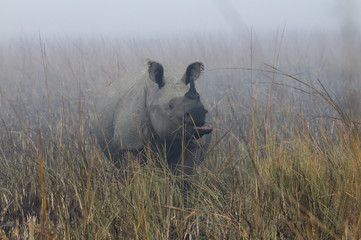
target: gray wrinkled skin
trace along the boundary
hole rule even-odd
[[[192,174],[194,165],[202,162],[211,137],[212,127],[205,122],[207,111],[204,107],[194,87],[194,82],[200,75],[204,64],[197,62],[189,65],[181,79],[175,79],[165,72],[161,64],[149,60],[135,73],[126,75],[119,81],[114,83],[108,88],[104,97],[96,103],[96,115],[94,123],[94,132],[101,148],[107,157],[116,162],[121,160],[125,152],[139,153],[147,146],[153,146],[152,150],[166,152],[168,164],[178,173]],[[183,158],[183,165],[181,164]]]

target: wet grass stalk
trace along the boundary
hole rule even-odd
[[[46,238],[50,238],[49,232],[47,208],[47,195],[45,189],[44,167],[43,153],[42,140],[42,139],[39,120],[38,118],[38,131],[39,131],[38,135],[39,143],[38,141],[39,161],[39,181],[41,189],[42,206],[41,223],[41,232]]]

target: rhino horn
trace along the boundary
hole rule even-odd
[[[190,83],[190,87],[189,91],[185,94],[185,97],[192,99],[199,99],[200,97],[198,93],[195,88],[195,84],[194,83],[196,79],[198,79],[201,73],[204,69],[204,65],[203,64],[199,62],[194,62],[196,63],[193,63],[188,66],[186,71],[183,77],[182,78],[182,83],[183,81],[186,85]]]
[[[190,83],[190,87],[189,91],[185,94],[185,97],[192,99],[200,99],[200,96],[196,90],[194,82],[195,81],[194,77],[192,77],[189,79]]]

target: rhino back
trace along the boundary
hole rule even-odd
[[[147,76],[146,71],[143,67],[136,72],[127,74],[117,81],[114,81],[106,90],[102,97],[96,104],[96,119],[94,131],[98,139],[98,142],[103,151],[107,152],[107,144],[111,152],[112,151],[127,150],[136,150],[141,148],[144,135],[143,133],[147,133],[146,126],[146,118],[147,120],[145,105],[145,91]]]

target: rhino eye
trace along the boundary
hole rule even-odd
[[[169,108],[171,109],[175,108],[174,107],[175,102],[173,98],[169,103]]]

